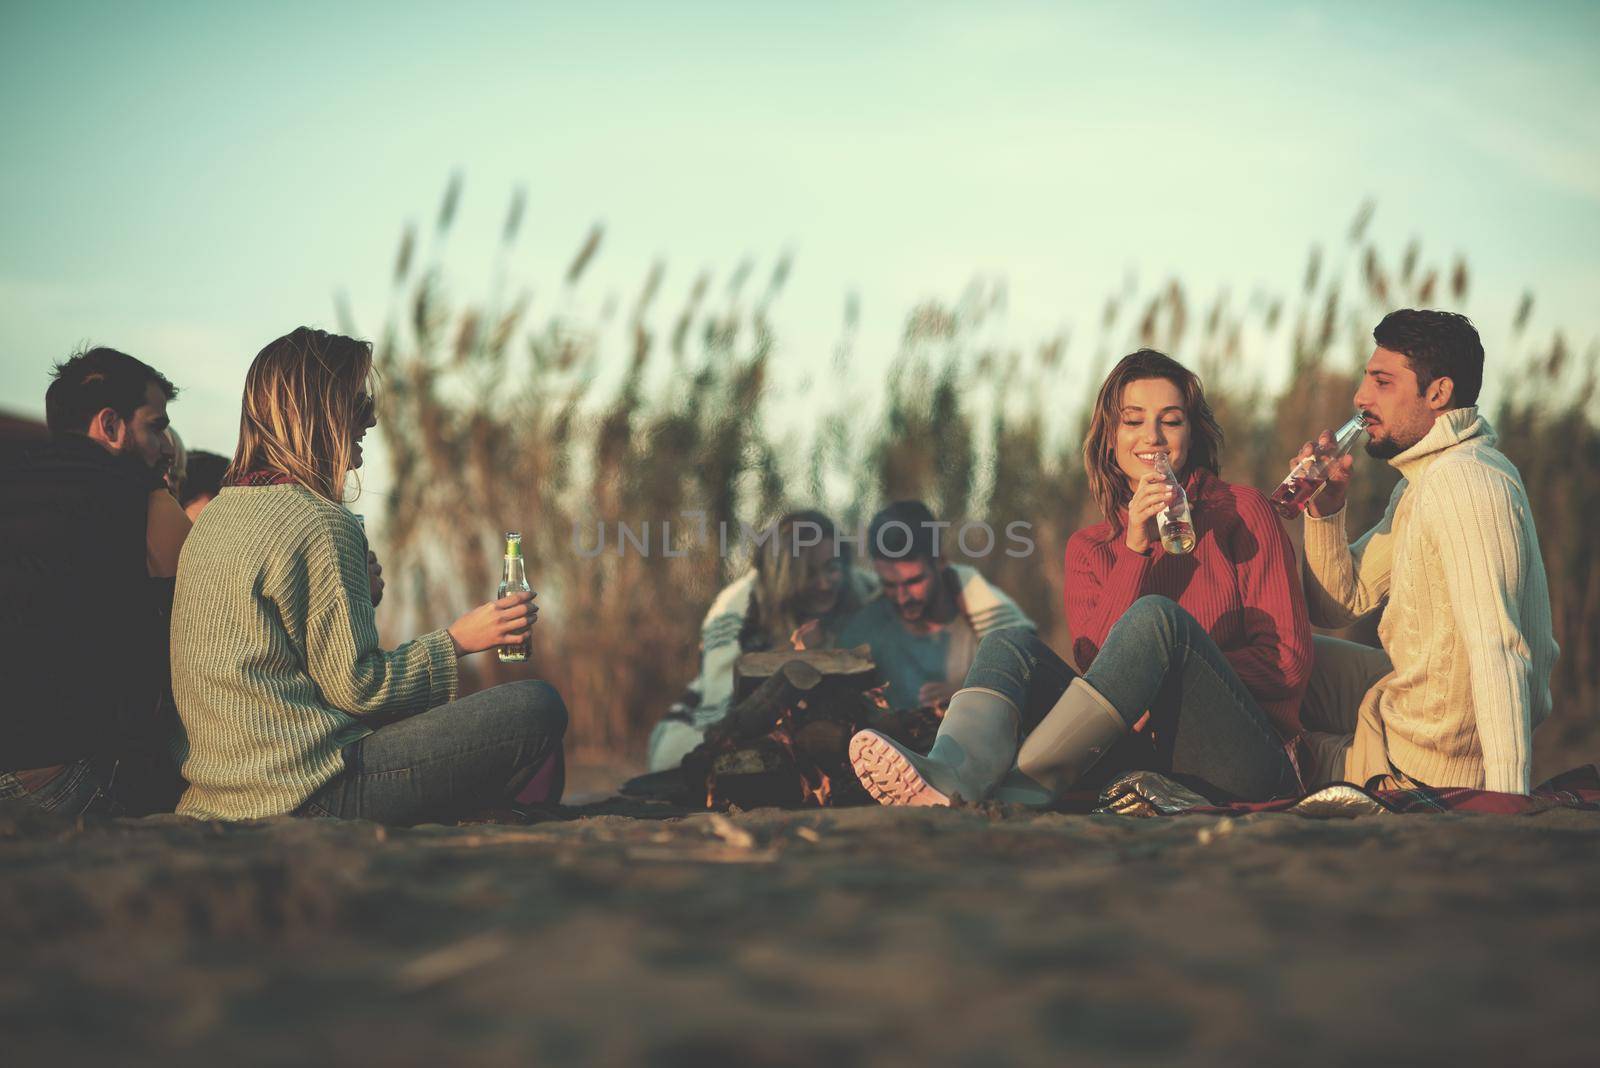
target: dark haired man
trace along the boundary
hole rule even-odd
[[[220,454],[202,450],[189,453],[185,475],[179,488],[178,501],[191,521],[197,519],[201,511],[220,491],[224,477],[231,461]]]
[[[837,645],[847,648],[866,643],[886,681],[885,698],[895,711],[943,705],[962,684],[980,642],[988,633],[1010,627],[1034,628],[1032,623],[1011,599],[988,582],[974,567],[943,564],[940,533],[950,525],[938,522],[922,501],[904,500],[887,505],[869,524],[867,549],[882,592],[844,624]]]
[[[166,615],[178,553],[189,523],[163,481],[172,457],[165,407],[178,391],[159,371],[117,350],[95,347],[58,364],[45,398],[51,442],[28,450],[0,471],[0,539],[8,546],[0,565],[0,669],[8,690],[0,718],[0,798],[18,798],[42,808],[73,814],[89,811],[140,812],[172,808],[180,785],[168,749],[178,725],[169,697]]]
[[[1346,532],[1344,506],[1353,457],[1333,464],[1327,487],[1309,505],[1305,530],[1305,588],[1312,623],[1337,628],[1379,609],[1382,652],[1327,638],[1317,638],[1316,662],[1301,718],[1308,728],[1301,763],[1309,786],[1333,781],[1477,788],[1525,795],[1531,787],[1531,732],[1550,712],[1549,682],[1556,655],[1547,582],[1527,495],[1516,468],[1495,448],[1496,434],[1476,407],[1485,357],[1477,332],[1467,317],[1442,311],[1400,310],[1388,314],[1374,330],[1376,346],[1353,401],[1367,421],[1369,455],[1388,461],[1402,476],[1378,525],[1351,544]],[[1332,446],[1326,431],[1315,447]]]

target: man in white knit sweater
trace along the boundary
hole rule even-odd
[[[1494,446],[1498,437],[1475,405],[1482,379],[1483,351],[1477,332],[1465,316],[1437,311],[1402,310],[1391,313],[1373,330],[1377,345],[1353,400],[1367,421],[1369,455],[1386,460],[1402,475],[1379,524],[1352,543],[1346,533],[1344,504],[1353,457],[1332,464],[1328,485],[1307,509],[1305,588],[1312,623],[1337,628],[1379,609],[1382,653],[1330,639],[1317,639],[1318,663],[1302,716],[1310,732],[1301,753],[1308,786],[1337,781],[1393,786],[1465,787],[1524,794],[1530,790],[1532,731],[1551,711],[1549,682],[1556,655],[1547,582],[1526,491],[1515,467]]]

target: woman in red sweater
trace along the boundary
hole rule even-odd
[[[1067,545],[1065,602],[1079,674],[1030,631],[1003,631],[985,638],[927,756],[920,756],[875,731],[862,731],[851,742],[852,765],[868,791],[885,804],[942,805],[956,796],[1046,803],[1100,765],[1100,775],[1140,766],[1176,776],[1219,798],[1261,799],[1296,792],[1300,784],[1283,742],[1299,732],[1298,707],[1312,664],[1311,634],[1290,544],[1263,494],[1219,478],[1221,434],[1195,375],[1162,353],[1143,349],[1120,360],[1101,388],[1083,450],[1090,487],[1106,521],[1073,534]],[[1176,487],[1157,470],[1156,454],[1165,453],[1190,501],[1196,540],[1191,553],[1168,554],[1160,543],[1155,517],[1176,499]]]

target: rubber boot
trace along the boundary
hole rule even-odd
[[[972,802],[984,799],[1016,759],[1019,713],[1015,705],[997,692],[982,688],[966,688],[953,695],[928,756],[922,756],[874,730],[859,731],[850,741],[849,752],[854,771],[871,796],[884,805],[949,806],[956,797]]]
[[[1042,807],[1055,801],[1059,794],[1081,779],[1128,730],[1127,724],[1111,703],[1080,677],[1073,680],[1056,704],[1023,743],[1015,765],[993,792],[994,800]]]

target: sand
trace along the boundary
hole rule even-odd
[[[529,826],[386,829],[364,822],[274,820],[231,826],[164,817],[83,825],[0,808],[0,938],[9,959],[0,981],[0,1027],[9,1063],[775,1064],[836,1068],[856,1064],[1346,1063],[1369,1056],[1396,1063],[1591,1063],[1600,1040],[1600,814],[1558,811],[1529,816],[1409,815],[1320,822],[1290,815],[1137,819],[992,809],[759,811],[725,817],[608,800]]]

